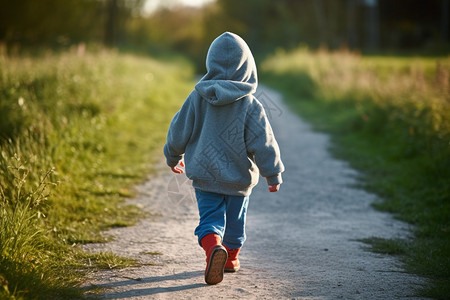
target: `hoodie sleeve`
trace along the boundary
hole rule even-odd
[[[279,147],[273,133],[272,129],[262,106],[259,102],[255,101],[255,105],[252,111],[250,111],[246,121],[245,136],[248,154],[255,162],[262,176],[266,178],[268,185],[282,184],[282,179],[281,174],[284,170],[284,166],[281,160]]]
[[[195,117],[194,111],[191,105],[190,97],[189,96],[181,108],[175,115],[172,120],[168,131],[166,144],[164,146],[164,154],[166,158],[167,165],[171,167],[176,166],[178,162],[182,159],[182,156],[185,152],[186,146],[191,136]]]

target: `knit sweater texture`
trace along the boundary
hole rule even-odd
[[[171,122],[164,150],[168,165],[173,168],[184,157],[187,178],[192,180],[194,188],[204,191],[237,196],[248,196],[253,188],[258,182],[259,174],[266,178],[268,185],[282,184],[281,174],[284,170],[279,148],[263,106],[254,96],[258,84],[256,65],[252,54],[246,42],[236,34],[226,32],[214,40],[209,49],[206,61],[207,73],[197,84]]]

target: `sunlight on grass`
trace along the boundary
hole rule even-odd
[[[450,57],[431,58],[393,57],[367,57],[345,51],[331,52],[322,50],[315,52],[303,48],[288,53],[281,50],[265,61],[260,67],[262,80],[283,91],[289,104],[294,110],[314,124],[315,128],[333,134],[333,154],[350,162],[352,166],[362,172],[361,180],[364,187],[380,196],[384,201],[373,204],[377,208],[391,212],[398,218],[413,224],[415,238],[411,241],[389,240],[374,238],[364,240],[377,252],[401,255],[408,271],[430,278],[429,285],[423,289],[423,295],[438,298],[448,296],[450,260],[450,235],[448,230],[450,223]]]
[[[450,58],[433,59],[429,58],[364,57],[348,52],[333,52],[321,51],[313,53],[306,49],[300,49],[294,52],[287,54],[281,51],[263,63],[261,69],[264,73],[300,75],[309,79],[313,86],[308,89],[315,89],[310,96],[320,96],[321,100],[336,102],[336,98],[341,101],[349,101],[360,114],[361,120],[367,120],[373,116],[364,111],[369,103],[381,109],[388,120],[406,120],[411,125],[410,132],[411,136],[418,133],[450,135]],[[299,80],[298,84],[303,85],[299,90],[305,90],[306,84]],[[415,121],[420,118],[419,124]]]
[[[192,85],[192,68],[187,62],[175,57],[171,62],[115,53],[109,51],[80,55],[70,52],[42,57],[0,57],[0,249],[0,298],[13,299],[21,297],[43,299],[81,296],[81,292],[74,288],[83,276],[83,269],[92,267],[82,261],[91,260],[91,264],[99,268],[112,268],[135,265],[134,261],[119,257],[111,253],[103,253],[82,257],[77,245],[81,243],[100,242],[107,240],[100,232],[111,227],[132,225],[145,214],[138,208],[124,203],[124,199],[136,195],[133,186],[144,179],[151,170],[151,164],[160,153],[170,119],[189,92]]]
[[[80,253],[78,257],[83,262],[82,265],[83,267],[91,269],[116,269],[128,267],[135,267],[140,265],[138,261],[135,259],[128,258],[119,256],[110,251],[101,251],[98,253]]]

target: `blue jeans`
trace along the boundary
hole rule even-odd
[[[249,196],[233,196],[201,191],[197,189],[195,191],[197,200],[200,218],[199,224],[195,230],[195,233],[198,237],[199,244],[201,245],[200,241],[205,236],[212,233],[219,235],[222,239],[222,243],[230,249],[234,249],[241,248],[244,243],[246,238],[245,229],[247,209],[249,200]]]

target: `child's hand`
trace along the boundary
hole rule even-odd
[[[181,160],[178,165],[177,163],[177,166],[173,167],[171,167],[171,170],[175,173],[179,174],[183,174],[184,172],[184,164]]]
[[[275,185],[269,186],[269,192],[275,192],[279,191],[280,185],[281,184],[279,184]]]

